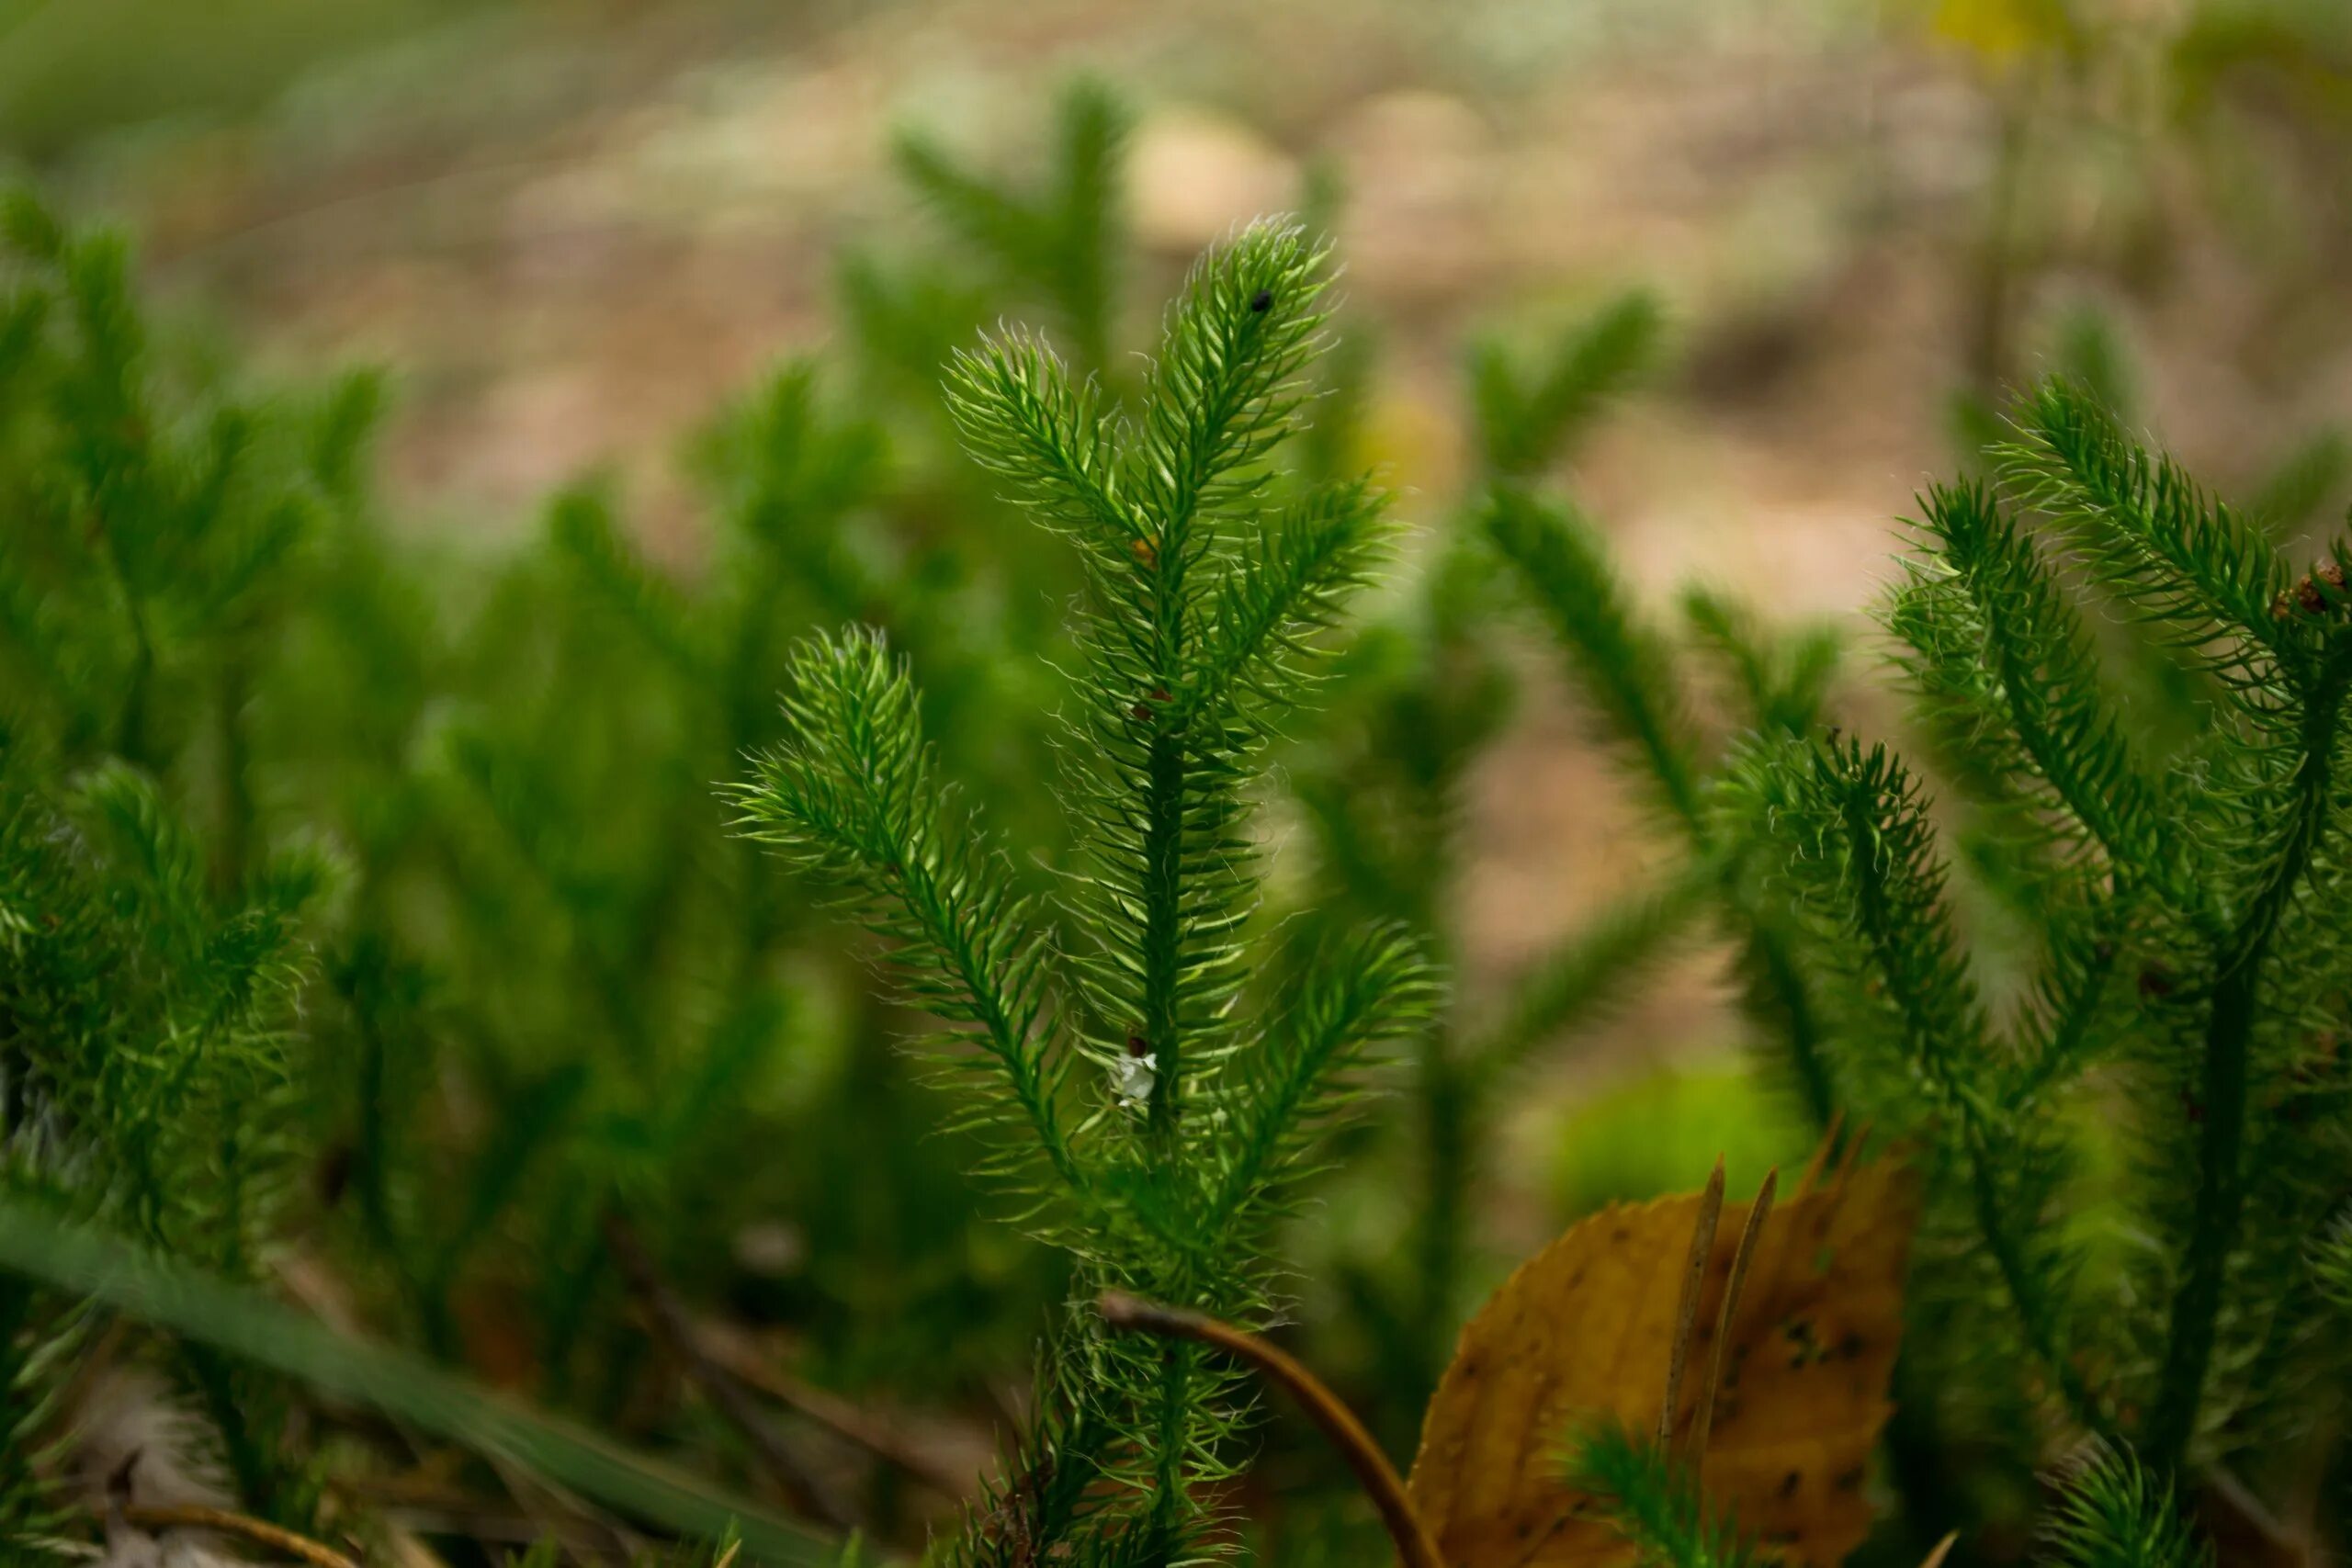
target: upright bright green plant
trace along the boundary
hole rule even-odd
[[[1722,792],[1729,831],[1781,848],[1781,876],[1815,939],[1840,1096],[1923,1149],[1934,1200],[1914,1320],[1946,1415],[2034,1455],[2033,1429],[2047,1421],[2131,1444],[2160,1476],[2261,1453],[2271,1474],[2339,1362],[2323,1336],[2326,1271],[2310,1252],[2352,1177],[2342,1118],[2348,888],[2342,874],[2352,646],[2341,548],[2298,579],[2264,535],[2205,495],[2175,464],[2138,449],[2085,394],[2055,383],[2023,400],[1994,487],[1960,485],[1927,496],[1917,551],[1887,611],[1928,729],[1950,758],[1962,818],[2000,845],[2003,907],[2022,933],[1973,955],[1964,944],[1927,787],[1889,749],[1854,739],[1759,741]],[[2159,753],[2113,697],[2084,601],[2128,607],[2211,692],[2188,740]],[[2099,1151],[2120,1116],[2140,1149],[2121,1169]],[[2086,1224],[2098,1170],[2114,1224]]]
[[[1417,1027],[1432,1004],[1434,982],[1408,942],[1377,929],[1339,942],[1272,1007],[1244,1006],[1258,876],[1249,793],[1275,728],[1308,694],[1324,630],[1383,551],[1380,496],[1362,480],[1323,485],[1278,501],[1272,491],[1275,450],[1299,422],[1301,376],[1319,342],[1323,252],[1296,230],[1260,223],[1200,262],[1170,312],[1132,423],[1114,418],[1040,339],[1010,333],[957,360],[950,393],[970,449],[1083,558],[1090,589],[1078,627],[1083,703],[1067,720],[1058,796],[1073,829],[1077,866],[1049,900],[1023,895],[998,849],[936,774],[906,673],[876,635],[856,631],[808,642],[794,660],[787,740],[737,793],[752,830],[855,890],[915,1005],[947,1025],[932,1047],[997,1142],[989,1173],[1010,1193],[1022,1223],[1070,1252],[1083,1302],[1108,1286],[1262,1323],[1274,1288],[1266,1231],[1309,1158],[1315,1127],[1349,1100],[1351,1072],[1371,1046]],[[1232,1473],[1231,1435],[1248,1415],[1242,1391],[1190,1346],[1167,1350],[1099,1337],[1080,1313],[1058,1334],[1048,1400],[1001,1499],[974,1514],[959,1551],[965,1561],[1174,1562],[1213,1549],[1211,1483]]]

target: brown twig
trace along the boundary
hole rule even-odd
[[[1697,1317],[1698,1300],[1712,1254],[1724,1201],[1725,1179],[1724,1161],[1719,1156],[1701,1197],[1678,1303],[1675,1330],[1670,1346],[1668,1369],[1657,1434],[1661,1444],[1671,1439],[1679,1393]]]
[[[651,1329],[678,1359],[689,1378],[699,1385],[718,1414],[740,1432],[794,1506],[838,1529],[851,1529],[856,1522],[826,1485],[784,1443],[758,1406],[705,1345],[689,1313],[663,1280],[637,1234],[617,1213],[607,1212],[602,1225],[606,1247]]]
[[[322,1568],[359,1568],[356,1561],[322,1544],[265,1521],[219,1508],[193,1505],[128,1506],[121,1511],[124,1522],[150,1534],[164,1529],[190,1529],[235,1537],[284,1553]]]
[[[1959,1532],[1953,1531],[1944,1536],[1935,1546],[1921,1564],[1919,1568],[1940,1568],[1954,1548],[1959,1539]]]
[[[1443,1568],[1438,1550],[1392,1465],[1353,1414],[1300,1362],[1263,1339],[1202,1314],[1153,1303],[1114,1291],[1101,1296],[1097,1309],[1114,1330],[1189,1339],[1218,1348],[1245,1361],[1290,1394],[1333,1444],[1372,1499],[1407,1568]]]
[[[705,1325],[700,1325],[700,1340],[717,1363],[745,1386],[791,1409],[951,1499],[962,1498],[973,1489],[973,1480],[917,1448],[892,1424],[825,1390],[803,1383],[768,1362],[734,1334]]]

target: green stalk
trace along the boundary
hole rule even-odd
[[[1902,984],[1878,934],[1895,929],[1883,886],[1872,874],[1855,878],[1856,905],[1863,928],[1879,952],[1879,969],[1925,1074],[1939,1084],[1958,1113],[1968,1165],[1975,1220],[2030,1348],[2063,1391],[2080,1421],[2094,1433],[2106,1429],[2089,1389],[2067,1357],[2059,1334],[2060,1314],[2042,1280],[2035,1276],[2021,1239],[2001,1211],[1996,1181],[1995,1136],[1978,1099],[1965,1085],[1952,1082],[1938,1060],[1936,1044],[1942,1032],[1915,987]],[[1844,829],[1857,856],[1876,841],[1875,827],[1866,792],[1849,785],[1844,792]]]
[[[2322,668],[2304,709],[2295,816],[2268,879],[2223,947],[2222,966],[2208,1016],[2200,1083],[2203,1117],[2199,1143],[2197,1188],[2181,1283],[2173,1300],[2165,1357],[2143,1452],[2158,1468],[2177,1468],[2194,1439],[2224,1292],[2226,1266],[2242,1222],[2245,1187],[2243,1163],[2251,1049],[2262,972],[2279,920],[2304,878],[2328,822],[2335,733],[2352,669],[2352,653],[2339,653]]]
[[[1155,1076],[1148,1110],[1150,1131],[1164,1146],[1173,1145],[1181,1119],[1184,1063],[1178,998],[1182,943],[1181,897],[1183,828],[1184,761],[1182,735],[1163,730],[1152,736],[1148,751],[1145,837],[1145,938],[1141,1033],[1155,1059]]]
[[[1202,1354],[1198,1347],[1188,1343],[1166,1346],[1161,1365],[1150,1526],[1156,1539],[1172,1543],[1182,1538],[1181,1525],[1187,1498],[1184,1461],[1189,1450],[1186,1433],[1193,1415],[1191,1407],[1193,1375]]]

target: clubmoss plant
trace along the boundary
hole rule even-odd
[[[1301,380],[1325,323],[1323,252],[1296,230],[1261,222],[1200,262],[1170,310],[1133,420],[1122,420],[1039,338],[1010,333],[957,359],[949,391],[971,452],[1082,557],[1090,586],[1079,625],[1080,702],[1066,721],[1058,793],[1078,852],[1071,874],[1046,898],[1023,895],[987,832],[937,774],[905,668],[874,633],[854,631],[805,643],[794,662],[787,739],[736,794],[752,832],[854,889],[913,1005],[947,1026],[930,1046],[993,1147],[987,1168],[1022,1224],[1072,1255],[1083,1303],[1112,1288],[1263,1323],[1276,1289],[1267,1231],[1310,1163],[1315,1132],[1350,1100],[1354,1071],[1373,1046],[1419,1027],[1435,999],[1431,974],[1396,932],[1374,928],[1333,946],[1273,1008],[1242,1005],[1253,949],[1241,939],[1259,894],[1249,793],[1277,726],[1299,707],[1326,656],[1321,635],[1383,553],[1381,496],[1362,479],[1274,497],[1271,465],[1301,415]],[[959,1549],[961,1560],[1172,1562],[1214,1548],[1215,1482],[1231,1474],[1248,1404],[1234,1380],[1189,1345],[1165,1350],[1100,1337],[1080,1309],[1047,1352],[1056,1376],[997,1505],[974,1512]]]
[[[1945,1416],[2030,1465],[2049,1425],[2130,1445],[2155,1475],[2195,1477],[2249,1455],[2278,1474],[2333,1363],[2311,1242],[2342,1204],[2346,886],[2339,874],[2352,653],[2341,547],[2299,573],[2261,532],[2128,438],[2087,394],[2052,382],[2020,401],[1995,483],[1939,488],[1924,497],[1917,546],[1885,616],[1958,799],[1947,808],[1891,748],[1853,738],[1754,742],[1718,794],[1724,829],[1780,849],[1779,878],[1814,939],[1840,1099],[1918,1146],[1931,1174],[1931,1235],[1915,1280],[1914,1325]],[[2197,677],[2197,722],[2176,750],[2160,753],[2124,715],[2092,630],[2094,614],[2122,604]],[[1999,847],[2004,939],[1970,952],[1936,815],[1950,809]],[[2101,1126],[2121,1117],[2138,1151],[2121,1165],[2100,1155]]]

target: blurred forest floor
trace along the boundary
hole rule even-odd
[[[94,0],[0,10],[0,133],[69,196],[132,221],[158,283],[292,375],[357,358],[391,367],[401,393],[384,463],[391,506],[413,525],[495,538],[525,525],[543,492],[591,465],[611,468],[657,552],[690,565],[696,521],[673,463],[680,434],[781,351],[823,342],[838,248],[925,231],[888,166],[891,132],[913,124],[982,162],[1017,165],[1042,130],[1050,86],[1086,69],[1140,101],[1132,212],[1155,267],[1170,273],[1241,218],[1291,205],[1314,168],[1340,176],[1347,321],[1376,331],[1385,357],[1373,429],[1409,516],[1440,527],[1462,461],[1460,344],[1468,329],[1554,321],[1615,286],[1654,285],[1678,327],[1675,374],[1608,423],[1576,479],[1643,592],[1663,596],[1691,577],[1728,585],[1775,614],[1854,615],[1872,598],[1915,489],[1956,463],[1950,402],[1973,379],[2030,371],[2070,299],[2103,300],[2144,373],[2142,412],[2194,467],[2245,475],[2319,415],[2352,408],[2352,349],[2322,288],[2334,251],[2274,243],[2259,213],[2215,212],[2228,158],[2163,148],[2136,65],[2054,91],[2030,83],[2002,9],[1723,0],[1562,4],[1021,0],[863,6],[467,6],[361,0],[328,19],[259,0],[223,9],[251,38],[198,50],[160,6]],[[1476,791],[1467,916],[1469,978],[1511,969],[1640,867],[1643,840],[1560,700],[1541,699]],[[1703,1044],[1728,1031],[1709,964],[1620,1026],[1619,1039]]]

